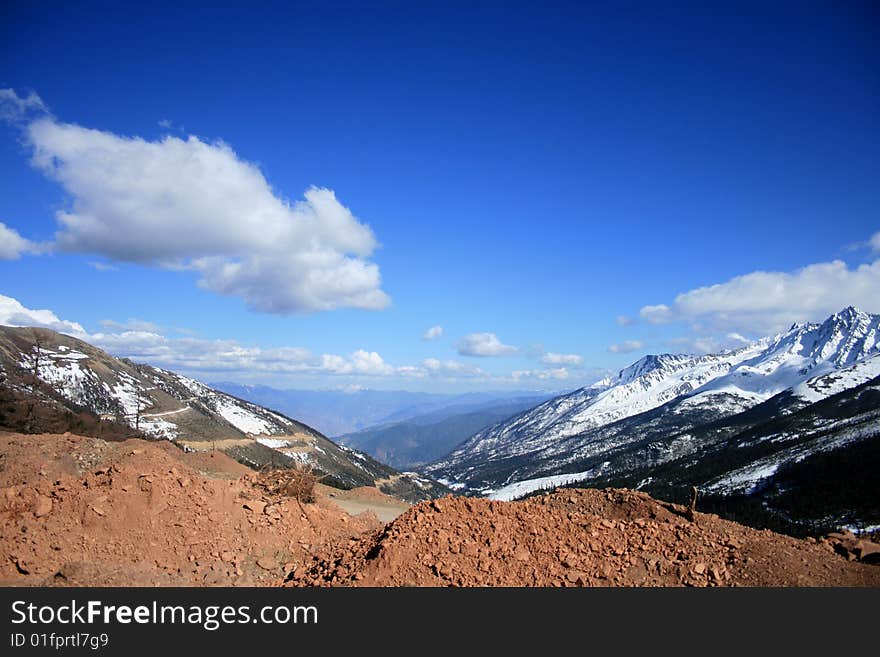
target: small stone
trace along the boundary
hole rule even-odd
[[[702,563],[698,563],[693,567],[693,571],[698,574],[704,574],[707,568],[706,564],[701,562]]]
[[[38,518],[46,516],[52,511],[53,505],[52,498],[45,496],[40,496],[37,500],[34,509],[34,515]]]
[[[572,570],[566,574],[566,579],[571,583],[575,584],[579,586],[583,586],[587,583],[588,575],[582,571]]]
[[[249,500],[243,503],[243,507],[250,510],[256,514],[262,514],[266,506],[265,502],[258,500]]]
[[[514,558],[519,561],[528,562],[531,558],[531,554],[529,550],[525,548],[518,548],[514,553]]]
[[[93,512],[99,516],[103,516],[102,517],[106,515],[104,511],[97,507],[92,506],[91,509]]]

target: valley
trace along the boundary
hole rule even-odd
[[[804,324],[737,349],[716,354],[645,356],[614,376],[554,398],[494,395],[426,400],[395,410],[377,425],[332,439],[299,420],[168,370],[115,357],[76,338],[46,329],[0,327],[0,480],[3,559],[0,580],[10,585],[350,585],[559,586],[878,585],[880,547],[871,540],[880,526],[875,474],[880,464],[880,317],[849,308],[817,324]],[[298,476],[310,480],[306,496],[290,487]]]

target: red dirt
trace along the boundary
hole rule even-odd
[[[495,502],[482,499],[448,497],[417,505],[380,531],[338,550],[317,555],[309,568],[290,574],[288,585],[432,586],[880,586],[880,567],[852,561],[836,554],[831,540],[802,540],[750,528],[698,512],[693,523],[684,518],[685,509],[657,501],[640,491],[610,490],[566,490],[519,502]]]
[[[880,567],[856,561],[878,557],[880,546],[842,535],[830,540],[798,540],[697,513],[693,522],[686,520],[683,508],[657,501],[640,492],[616,490],[565,490],[520,502],[494,502],[483,499],[448,497],[414,506],[384,528],[371,512],[349,517],[329,496],[391,506],[398,503],[372,489],[341,492],[319,484],[316,503],[306,504],[265,492],[263,475],[247,469],[223,454],[187,454],[169,443],[138,440],[112,442],[66,434],[25,435],[0,432],[0,585],[178,586],[237,585],[523,586],[743,585],[760,586],[880,586]]]
[[[169,443],[132,440],[117,443],[66,434],[25,435],[0,433],[0,585],[178,586],[200,585],[269,585],[278,583],[284,573],[311,558],[311,553],[329,542],[337,545],[382,525],[367,513],[353,518],[322,496],[315,504],[299,504],[296,500],[269,496],[255,485],[259,475],[221,454],[187,454]]]

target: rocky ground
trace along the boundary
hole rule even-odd
[[[111,442],[68,434],[27,435],[0,432],[0,585],[180,586],[227,585],[532,586],[734,585],[759,586],[880,586],[880,546],[845,534],[826,539],[801,540],[752,529],[699,512],[690,521],[684,508],[656,501],[644,493],[622,490],[566,490],[512,503],[449,496],[409,508],[373,489],[338,490],[319,485],[313,504],[267,492],[264,475],[249,470],[221,453],[185,453],[170,443],[135,440]],[[389,520],[406,511],[386,525],[375,514]]]
[[[623,490],[582,490],[569,489],[518,502],[498,502],[481,499],[448,497],[417,505],[386,527],[339,550],[314,556],[311,566],[291,572],[288,584],[297,585],[429,586],[880,586],[880,567],[856,560],[875,561],[880,546],[842,534],[829,539],[798,539],[746,527],[706,514],[696,513],[692,522],[683,507],[658,502],[645,493]]]
[[[300,504],[296,499],[269,496],[259,484],[259,475],[221,453],[185,453],[170,443],[135,440],[112,442],[72,435],[38,435],[0,434],[0,583],[7,585],[176,586],[199,585],[276,585],[292,567],[312,558],[312,553],[328,544],[342,544],[382,525],[370,512],[352,518],[321,492],[314,504]]]

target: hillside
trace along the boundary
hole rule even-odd
[[[323,544],[354,539],[364,531],[382,526],[373,514],[351,518],[329,496],[330,489],[321,490],[315,503],[301,505],[297,500],[269,493],[261,484],[262,476],[221,453],[185,452],[168,441],[127,440],[115,443],[68,434],[22,435],[0,432],[0,579],[0,586],[157,586],[274,585],[286,573],[285,564],[302,562]]]
[[[17,395],[33,395],[39,400],[50,401],[80,412],[84,409],[108,421],[135,428],[138,432],[154,438],[171,440],[185,449],[199,451],[221,451],[252,467],[306,465],[325,476],[325,482],[342,488],[375,485],[385,492],[407,500],[427,499],[444,493],[443,487],[417,475],[400,473],[361,452],[337,445],[309,426],[276,412],[218,391],[188,377],[165,370],[116,358],[78,339],[46,329],[0,327],[0,367],[7,386]]]

